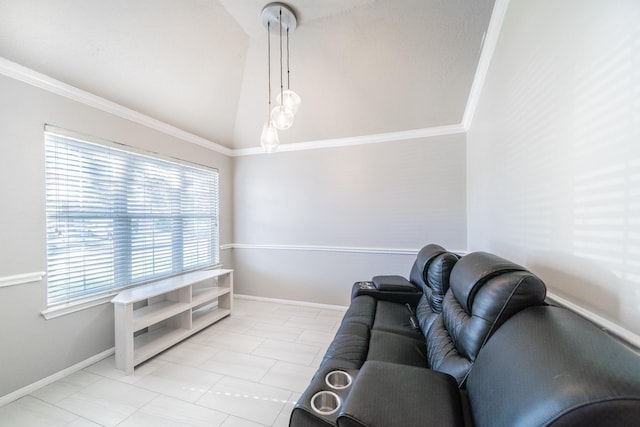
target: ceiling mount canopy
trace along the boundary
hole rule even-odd
[[[279,2],[274,2],[266,5],[262,10],[262,22],[265,28],[269,29],[273,32],[279,32],[281,26],[283,31],[288,31],[291,33],[297,28],[297,18],[295,13],[289,5]],[[280,18],[280,12],[282,12],[282,18]]]
[[[272,152],[276,150],[279,144],[278,130],[286,130],[293,124],[294,116],[298,110],[301,102],[300,96],[290,88],[289,45],[289,35],[297,28],[297,18],[295,13],[289,5],[279,2],[274,2],[266,5],[263,9],[261,15],[263,24],[267,30],[268,36],[268,112],[267,119],[264,125],[261,137],[261,144],[265,152]],[[276,98],[276,105],[272,110],[271,77],[271,40],[270,36],[272,32],[279,34],[280,70],[280,91]],[[283,32],[286,36],[286,46],[287,90],[284,89],[283,68]]]

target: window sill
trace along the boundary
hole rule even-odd
[[[65,304],[58,304],[47,308],[40,313],[44,319],[49,320],[77,312],[111,302],[113,298],[124,290],[145,284],[151,282],[144,282],[127,288],[119,289],[116,291],[110,293],[88,298],[76,300]],[[219,263],[205,268],[203,269],[211,269],[222,268],[224,265]]]

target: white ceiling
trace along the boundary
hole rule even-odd
[[[257,146],[267,109],[266,30],[262,27],[260,13],[268,0],[0,0],[0,53],[2,57],[232,149]],[[494,0],[289,0],[298,16],[298,28],[291,36],[291,83],[304,101],[292,128],[280,134],[281,143],[311,141],[416,129],[460,123],[478,61],[483,36],[489,22]],[[279,87],[279,77],[274,69],[273,88]]]

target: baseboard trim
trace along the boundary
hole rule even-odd
[[[640,350],[640,336],[580,306],[552,292],[547,292],[547,298],[553,302],[570,310],[586,318],[599,326],[604,330],[629,344],[637,350]],[[304,301],[293,300],[264,297],[242,294],[234,294],[234,298],[245,300],[274,303],[332,310],[346,311],[349,308],[346,306],[323,304]]]
[[[627,343],[638,351],[640,351],[640,336],[605,318],[579,305],[574,303],[563,297],[548,291],[547,294],[547,298],[553,302],[570,310],[586,318],[599,326],[605,331],[613,335]]]
[[[15,391],[4,396],[0,397],[0,407],[12,402],[27,395],[40,388],[50,384],[87,367],[114,354],[115,354],[115,347],[113,347],[76,364],[69,367],[29,385]]]
[[[306,301],[302,301],[282,299],[263,297],[241,294],[234,294],[234,298],[245,300],[275,303],[287,305],[301,306],[306,307],[324,309],[343,311],[346,311],[348,307],[347,306],[335,305],[316,303]]]

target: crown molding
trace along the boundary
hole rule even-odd
[[[470,129],[476,109],[478,105],[481,93],[484,86],[490,65],[504,20],[508,6],[510,0],[496,0],[494,6],[487,31],[485,35],[478,64],[463,117],[462,122],[462,126],[466,132]]]
[[[466,133],[470,128],[502,26],[508,5],[510,0],[496,0],[486,35],[484,39],[478,64],[461,123],[427,128],[341,138],[282,144],[274,154],[287,152],[361,145],[408,140]],[[0,74],[23,82],[148,127],[183,140],[231,157],[236,157],[265,154],[261,147],[232,149],[180,129],[65,83],[0,57]]]
[[[0,74],[103,111],[159,131],[163,133],[231,157],[265,154],[260,147],[240,149],[232,149],[180,129],[111,101],[57,80],[1,57],[0,58]],[[369,144],[416,139],[438,136],[465,133],[465,128],[460,124],[386,133],[343,138],[321,140],[284,144],[280,145],[276,153]]]
[[[368,135],[351,137],[282,144],[278,148],[276,152],[267,154],[275,154],[285,152],[309,150],[327,148],[332,148],[379,143],[417,139],[431,137],[465,133],[466,131],[460,123],[455,125],[450,125],[411,130]],[[233,156],[237,157],[242,156],[266,154],[260,147],[251,147],[253,148],[235,149]]]
[[[8,60],[0,56],[0,74],[81,103],[161,132],[225,155],[232,156],[233,150],[211,141],[180,129],[111,101],[57,80]]]

